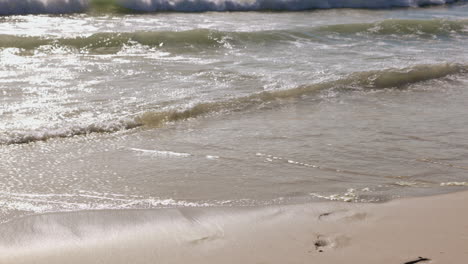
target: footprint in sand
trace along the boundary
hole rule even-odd
[[[316,251],[321,252],[319,253],[323,252],[325,247],[329,244],[326,240],[322,239],[321,240],[319,235],[317,238],[317,239],[314,244]]]
[[[317,235],[317,237],[314,243],[315,249],[317,252],[321,253],[327,250],[332,249],[343,247],[349,244],[350,238],[345,236],[340,235],[332,238],[321,235]]]

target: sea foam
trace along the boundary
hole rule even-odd
[[[217,11],[259,11],[264,10],[287,11],[297,11],[315,9],[342,8],[369,8],[373,9],[403,7],[414,7],[432,5],[440,5],[465,1],[467,0],[174,0],[74,0],[0,0],[0,15],[34,14],[45,13],[50,13],[54,14],[84,12],[91,10],[95,10],[103,12],[114,11],[125,11],[150,12],[162,12],[166,11],[177,12],[194,12]]]

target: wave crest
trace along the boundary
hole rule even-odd
[[[317,29],[318,32],[345,34],[354,34],[365,33],[379,35],[418,35],[422,36],[426,35],[437,36],[446,36],[455,33],[464,33],[468,24],[468,20],[444,20],[440,19],[426,20],[406,20],[390,19],[372,23],[346,24],[341,24],[324,26]]]
[[[31,36],[0,35],[0,47],[11,47],[32,50],[46,45],[57,46],[64,46],[83,51],[99,53],[115,53],[119,51],[126,45],[131,45],[136,43],[152,47],[158,47],[164,44],[174,47],[209,46],[216,45],[220,45],[219,41],[222,36],[220,32],[201,29],[199,30],[191,30],[180,32],[165,31],[153,32],[138,32],[116,33],[98,33],[88,36],[69,38],[47,38]]]
[[[48,38],[32,36],[0,35],[0,48],[17,48],[27,50],[35,50],[42,46],[52,46],[67,47],[80,52],[100,53],[111,54],[121,51],[123,47],[132,46],[138,44],[147,47],[155,47],[159,49],[167,49],[179,52],[185,49],[210,48],[216,48],[225,46],[226,44],[233,45],[248,43],[260,44],[261,43],[268,43],[273,44],[282,41],[291,41],[295,40],[295,35],[301,34],[297,32],[282,31],[278,30],[254,32],[227,32],[205,29],[194,29],[185,31],[147,31],[115,33],[96,33],[89,36],[83,36],[71,38]]]
[[[354,73],[342,79],[326,82],[302,86],[286,90],[266,91],[243,97],[234,98],[222,101],[202,102],[183,110],[176,109],[164,111],[148,111],[134,117],[128,117],[124,119],[101,124],[93,124],[82,127],[74,127],[36,132],[27,131],[10,133],[4,138],[0,138],[0,144],[4,145],[28,143],[38,141],[44,141],[53,138],[62,138],[93,133],[108,133],[140,127],[159,127],[169,122],[175,122],[198,117],[212,113],[217,113],[237,111],[241,111],[260,106],[266,103],[296,98],[307,95],[312,95],[321,91],[334,88],[345,91],[368,89],[374,90],[392,88],[401,89],[416,83],[426,81],[443,78],[451,75],[468,73],[468,66],[460,64],[447,64],[417,65],[409,68],[380,70]]]
[[[212,48],[240,46],[247,44],[264,44],[271,45],[301,39],[307,39],[311,41],[320,41],[324,35],[335,34],[366,34],[389,35],[408,35],[420,37],[435,36],[445,37],[457,34],[462,35],[467,35],[468,20],[445,20],[436,19],[432,20],[385,20],[373,23],[349,24],[341,24],[308,28],[284,30],[273,30],[246,32],[234,32],[203,29],[197,29],[182,31],[145,31],[114,33],[109,32],[103,33],[97,33],[87,36],[60,38],[8,35],[0,34],[0,48],[18,48],[26,50],[33,50],[43,46],[54,46],[67,47],[81,52],[102,53],[117,53],[124,47],[138,44],[148,47],[155,47],[159,49],[169,49],[178,52],[182,49]]]
[[[177,0],[173,1],[163,0],[121,0],[119,4],[129,9],[144,12],[194,12],[217,11],[263,11],[267,10],[276,11],[299,11],[317,9],[350,8],[382,9],[386,8],[403,7],[414,7],[432,5],[439,5],[457,2],[459,0],[363,0],[271,0]]]
[[[113,121],[109,121],[106,123],[100,123],[85,125],[78,125],[67,127],[37,130],[35,131],[13,131],[6,133],[6,135],[0,137],[0,145],[24,144],[39,141],[45,141],[54,138],[67,138],[75,136],[87,135],[93,133],[110,133],[135,128],[141,126],[141,124],[132,119],[124,119],[126,120]]]
[[[414,7],[432,5],[440,5],[465,1],[467,0],[30,0],[26,1],[20,0],[0,0],[0,15],[9,15],[32,14],[46,13],[55,14],[85,12],[89,11],[106,12],[187,12],[228,11],[260,11],[264,10],[285,11],[298,11],[316,9],[345,8],[361,8],[376,9],[400,7]]]
[[[163,112],[155,112],[149,111],[136,118],[137,123],[146,126],[160,126],[167,122],[172,122],[196,117],[214,112],[227,111],[237,111],[246,109],[250,107],[277,100],[281,100],[300,97],[304,95],[312,94],[326,89],[337,88],[346,90],[353,89],[377,89],[394,88],[399,89],[416,83],[445,77],[453,74],[468,73],[468,66],[459,64],[438,64],[434,65],[417,65],[409,68],[399,69],[392,69],[355,73],[345,78],[334,81],[308,85],[286,90],[268,91],[263,92],[244,97],[235,98],[225,101],[200,103],[191,108],[181,111],[176,110]]]

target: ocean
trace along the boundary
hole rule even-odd
[[[206,207],[251,207],[335,201],[377,203],[403,197],[431,195],[468,189],[468,2],[436,0],[389,0],[385,1],[305,0],[124,0],[120,1],[48,0],[0,0],[0,186],[0,222],[10,225],[26,217],[90,210],[113,210],[119,215],[130,209]],[[3,247],[18,237],[21,231],[3,228]]]

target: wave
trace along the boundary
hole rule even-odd
[[[345,34],[355,34],[364,33],[378,35],[411,35],[428,36],[426,35],[435,36],[446,36],[454,33],[463,34],[467,32],[468,20],[444,20],[440,19],[426,20],[412,20],[390,19],[372,23],[342,24],[325,26],[321,27],[315,31],[319,32]]]
[[[295,32],[281,31],[239,32],[224,32],[215,30],[201,29],[195,29],[184,31],[147,31],[135,32],[113,33],[96,33],[89,36],[83,36],[71,38],[53,38],[30,36],[0,35],[0,48],[17,48],[27,50],[33,50],[43,46],[51,46],[66,47],[75,49],[81,52],[102,53],[117,53],[124,47],[139,44],[148,47],[156,47],[159,49],[174,49],[193,48],[219,47],[223,46],[227,43],[234,45],[247,42],[256,43],[272,43],[280,41],[291,41],[295,39]]]
[[[118,121],[110,121],[86,125],[79,125],[56,128],[50,128],[32,131],[11,131],[2,137],[0,135],[0,145],[24,144],[39,141],[45,141],[52,138],[70,138],[68,137],[87,135],[93,133],[110,133],[119,131],[132,129],[141,126],[141,124],[132,119],[123,119]]]
[[[16,0],[0,0],[0,15],[11,15],[34,14],[46,13],[51,14],[74,13],[83,12],[88,9],[88,1],[82,0]]]
[[[266,91],[248,96],[236,98],[224,101],[200,103],[188,109],[181,111],[147,112],[136,118],[136,122],[144,126],[156,127],[168,122],[172,122],[196,117],[214,112],[231,111],[239,111],[247,109],[251,107],[274,101],[295,98],[319,92],[327,89],[336,88],[344,90],[365,89],[369,89],[402,88],[420,82],[443,78],[450,75],[462,73],[468,73],[468,66],[459,64],[437,64],[435,65],[417,65],[409,68],[399,69],[390,69],[384,70],[354,73],[347,77],[339,80],[308,85],[286,90]]]
[[[401,7],[415,7],[433,5],[441,5],[467,1],[465,0],[26,0],[0,0],[0,15],[41,14],[39,13],[57,14],[87,12],[177,12],[194,12],[217,11],[262,11],[266,10],[279,11],[298,11],[316,9],[345,8],[358,8],[377,9]]]
[[[148,111],[133,117],[127,117],[123,120],[116,121],[100,124],[94,124],[82,127],[76,127],[31,132],[27,131],[8,133],[4,138],[0,138],[0,145],[20,144],[47,140],[51,138],[62,138],[88,134],[97,132],[102,133],[107,133],[140,127],[159,127],[167,123],[194,118],[212,113],[219,113],[237,111],[242,111],[271,102],[297,98],[306,95],[311,95],[327,89],[337,89],[343,91],[384,89],[388,88],[401,89],[420,82],[443,78],[451,75],[468,73],[468,64],[440,64],[416,65],[412,67],[400,69],[389,69],[354,73],[342,79],[303,86],[286,90],[266,91],[243,97],[234,98],[222,101],[206,102],[199,103],[189,108],[182,110],[175,109],[164,111]]]
[[[248,43],[255,44],[273,44],[281,42],[295,41],[299,39],[308,39],[312,41],[318,41],[323,40],[324,35],[335,34],[407,35],[417,35],[422,37],[431,36],[449,36],[455,34],[467,34],[468,20],[443,20],[439,19],[429,20],[395,20],[391,19],[373,23],[349,24],[342,24],[308,28],[284,30],[271,30],[251,32],[234,32],[203,29],[198,29],[183,31],[151,31],[112,33],[96,33],[89,36],[62,38],[10,35],[0,34],[0,48],[17,48],[27,50],[33,50],[43,46],[50,46],[67,47],[81,52],[102,53],[117,53],[125,47],[138,44],[148,47],[155,47],[159,49],[166,49],[180,51],[185,48],[191,49],[196,48],[212,48],[228,46],[243,46]]]

